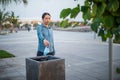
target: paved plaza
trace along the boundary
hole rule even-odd
[[[55,56],[60,57],[65,59],[65,60],[66,80],[109,80],[108,77],[109,74],[108,69],[108,56],[109,58],[108,51],[108,42],[102,42],[100,38],[100,37],[95,36],[93,32],[78,32],[60,31],[54,31],[54,40],[55,44],[56,54]],[[17,57],[12,58],[0,59],[0,80],[26,80],[26,71],[25,58],[34,57],[36,56],[38,43],[36,32],[35,30],[33,31],[28,32],[26,31],[19,31],[18,33],[14,33],[5,35],[0,35],[0,48],[1,50],[5,50],[14,54]],[[113,44],[114,62],[114,80],[120,80],[120,74],[117,74],[115,70],[116,70],[116,67],[120,66],[120,44]]]

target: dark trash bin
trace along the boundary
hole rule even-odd
[[[65,60],[58,57],[52,56],[37,56],[39,57],[27,58],[26,59],[26,77],[27,79],[25,80],[65,80]]]

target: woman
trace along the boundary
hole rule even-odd
[[[43,23],[40,25],[38,25],[37,30],[38,41],[39,41],[38,47],[37,56],[43,56],[44,55],[44,51],[47,46],[49,50],[49,53],[46,55],[55,55],[54,42],[53,37],[53,33],[52,29],[49,25],[51,17],[51,15],[49,13],[45,12],[44,14],[43,12],[42,19]]]

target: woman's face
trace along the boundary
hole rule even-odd
[[[50,15],[45,15],[44,19],[43,17],[43,22],[45,25],[49,25],[51,17]]]

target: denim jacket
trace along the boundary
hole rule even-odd
[[[50,44],[48,48],[49,48],[50,52],[55,52],[54,46],[53,33],[52,29],[49,25],[49,27],[45,27],[42,23],[41,25],[39,25],[38,24],[37,29],[38,43],[38,51],[44,52],[45,46],[43,42],[44,39],[48,40]]]

